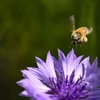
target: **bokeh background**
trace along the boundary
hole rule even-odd
[[[66,55],[73,47],[75,50],[75,52],[77,56],[82,55],[91,57],[91,63],[96,56],[98,57],[98,61],[100,61],[100,30],[100,0],[0,0],[0,99],[3,100],[29,100],[29,98],[22,97],[18,96],[18,95],[23,89],[16,84],[16,80],[17,81],[23,78],[21,74],[20,70],[24,69],[28,66],[32,66],[35,67],[36,65],[34,57],[37,56],[45,60],[48,49],[52,52],[50,53],[56,57],[57,57],[57,48],[61,49]],[[78,50],[73,44],[69,49],[69,45],[71,41],[70,36],[71,35],[70,28],[70,23],[69,18],[71,15],[75,15],[75,18],[76,28],[81,27],[79,26],[93,27],[93,32],[88,37],[89,40],[88,43],[83,43],[83,46],[81,47],[78,46]],[[100,67],[100,62],[99,65]]]

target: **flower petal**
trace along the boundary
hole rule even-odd
[[[68,68],[67,67],[66,58],[62,51],[61,52],[58,48],[58,59],[61,65],[62,66],[58,66],[62,68],[62,70],[60,72],[63,70],[64,76],[66,79]]]
[[[48,67],[46,68],[48,68],[49,76],[55,78],[56,80],[56,75],[54,67],[54,62],[52,57],[49,51],[47,54],[46,63]]]
[[[26,89],[27,89],[27,86],[31,87],[33,90],[37,90],[41,92],[45,92],[51,90],[39,80],[31,73],[30,72],[26,70],[22,70],[22,72],[26,79],[24,79],[16,83],[22,84],[19,86],[21,86]]]
[[[31,73],[37,78],[45,83],[49,83],[50,82],[49,78],[45,76],[43,72],[41,72],[41,70],[37,68],[27,67],[28,71]]]

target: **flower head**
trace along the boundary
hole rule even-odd
[[[47,55],[46,62],[37,57],[36,56],[36,61],[38,68],[27,67],[27,70],[23,70],[21,71],[24,77],[25,78],[16,83],[25,89],[20,95],[30,97],[31,99],[32,100],[100,100],[100,87],[99,89],[100,83],[100,68],[97,67],[97,58],[94,60],[92,64],[90,64],[89,59],[89,57],[86,58],[82,60],[83,55],[78,57],[74,54],[74,50],[72,49],[68,54],[67,56],[64,55],[62,51],[58,50],[58,60],[50,54],[50,52],[47,53]]]

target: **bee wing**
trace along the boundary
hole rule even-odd
[[[75,29],[75,20],[74,15],[71,15],[70,18],[72,27],[72,31],[71,29],[72,33]]]
[[[90,33],[94,30],[92,29],[94,28],[90,27],[87,35],[90,34],[92,34]]]

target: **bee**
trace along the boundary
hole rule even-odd
[[[85,37],[93,31],[93,28],[91,27],[89,28],[85,27],[81,27],[75,30],[75,21],[74,16],[73,14],[70,18],[72,22],[72,31],[71,38],[72,40],[71,45],[73,43],[75,45],[80,44],[80,46],[81,46],[83,42],[87,42],[89,40],[87,39],[89,38]]]

